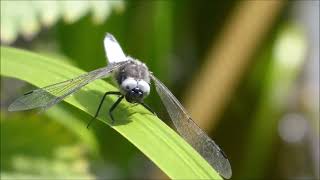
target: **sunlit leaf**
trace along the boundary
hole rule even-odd
[[[202,157],[188,144],[170,128],[160,120],[142,107],[138,106],[134,106],[126,102],[122,102],[114,115],[118,121],[111,127],[122,135],[140,150],[171,178],[176,179],[222,179]],[[5,47],[1,47],[1,75],[22,79],[34,85],[40,87],[71,78],[79,75],[85,72],[60,61],[19,50]],[[105,91],[116,90],[113,86],[102,80],[98,80],[81,89],[79,92],[64,101],[87,113],[93,115],[97,107],[98,102]],[[98,119],[109,126],[110,119],[106,119],[107,115],[102,113]],[[106,99],[106,105],[110,105],[114,99]]]

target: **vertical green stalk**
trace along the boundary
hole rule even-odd
[[[154,35],[152,53],[153,58],[151,65],[153,68],[156,75],[163,80],[167,79],[168,77],[168,72],[163,69],[168,69],[169,65],[170,56],[170,52],[172,48],[172,13],[173,3],[169,1],[159,1],[154,3],[153,19]]]
[[[264,86],[265,87],[262,93],[262,97],[249,134],[249,140],[245,152],[243,170],[242,168],[240,179],[258,179],[266,176],[268,165],[269,164],[268,159],[272,159],[273,145],[275,142],[277,134],[277,124],[282,112],[285,110],[288,100],[288,96],[299,72],[302,67],[306,49],[305,37],[298,27],[291,24],[283,27],[278,34],[272,47],[272,50],[270,60],[269,70]]]

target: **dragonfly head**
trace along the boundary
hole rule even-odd
[[[126,78],[121,84],[121,88],[125,95],[126,100],[131,103],[138,102],[142,102],[143,99],[148,95],[150,91],[150,87],[148,83],[143,80],[137,80],[133,78]]]

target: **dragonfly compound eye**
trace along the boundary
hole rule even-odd
[[[137,81],[134,79],[132,78],[128,78],[124,80],[121,84],[122,89],[126,90],[124,91],[129,91],[137,87]]]
[[[150,92],[150,86],[146,81],[142,80],[138,81],[138,88],[143,92],[144,96],[147,96]]]

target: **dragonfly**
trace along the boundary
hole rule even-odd
[[[111,95],[115,95],[119,97],[112,105],[109,110],[109,115],[113,125],[115,119],[112,113],[120,103],[124,99],[130,103],[136,104],[140,104],[151,112],[155,114],[151,108],[143,101],[150,93],[151,80],[154,83],[156,90],[166,109],[174,125],[179,133],[199,154],[203,156],[212,167],[222,176],[227,179],[231,178],[232,174],[231,166],[227,157],[220,147],[196,124],[178,100],[164,84],[150,72],[147,66],[139,60],[126,55],[117,41],[112,34],[107,33],[104,39],[104,48],[108,62],[108,66],[100,68],[90,72],[68,80],[27,92],[13,102],[8,108],[9,111],[19,111],[40,108],[45,110],[60,102],[68,96],[76,92],[86,85],[98,79],[106,78],[112,76],[116,81],[119,91],[107,91],[102,97],[96,112],[94,116],[88,124],[87,128],[98,116],[106,96]]]

